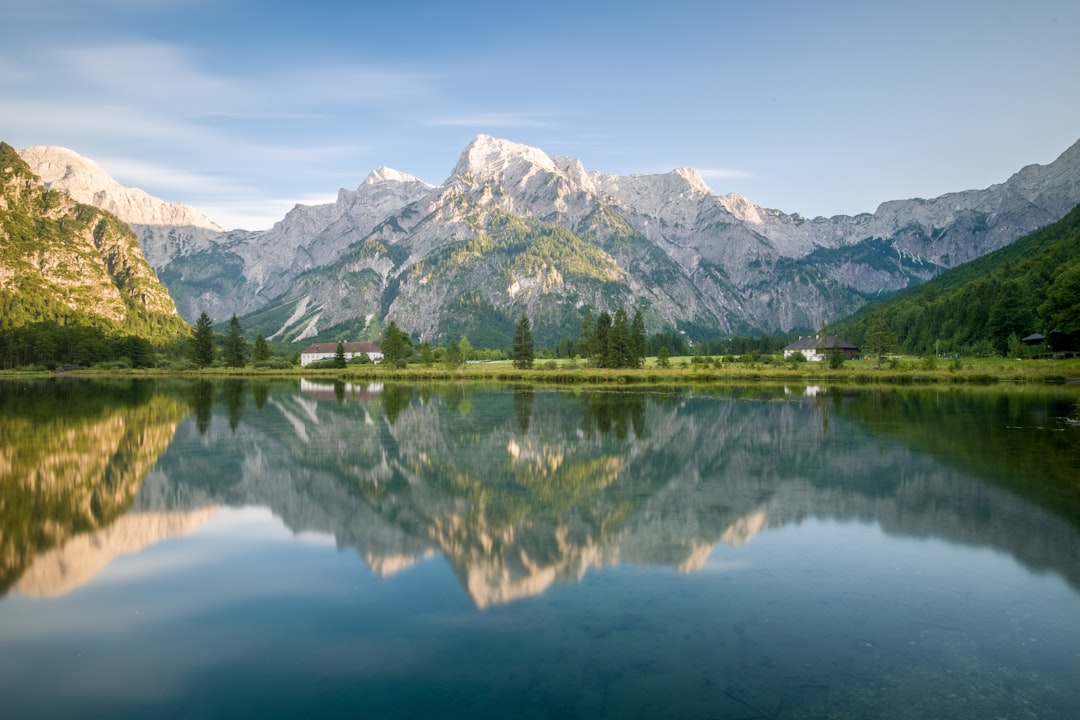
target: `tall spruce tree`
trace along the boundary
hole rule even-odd
[[[646,331],[642,314],[639,308],[635,310],[631,324],[631,331],[630,344],[633,363],[635,367],[643,367],[646,355],[646,346],[647,340]]]
[[[243,335],[241,325],[234,313],[229,322],[229,329],[224,344],[224,360],[227,367],[241,368],[246,365],[248,357],[247,341]]]
[[[609,331],[604,366],[610,368],[626,368],[631,366],[629,326],[626,310],[620,306],[616,311]]]
[[[197,320],[194,333],[192,337],[192,360],[197,367],[202,368],[212,365],[214,360],[214,342],[212,324],[211,319],[204,310]]]
[[[612,325],[612,319],[608,312],[602,311],[597,318],[590,345],[589,352],[589,361],[592,366],[597,367],[606,367],[608,340]]]
[[[529,369],[533,367],[535,356],[534,345],[530,322],[526,314],[522,314],[516,325],[512,345],[512,356],[514,367],[520,369]]]
[[[409,335],[398,328],[395,322],[391,321],[385,328],[380,346],[384,361],[395,366],[403,366],[412,354],[412,344]]]
[[[264,336],[261,332],[257,337],[254,343],[251,358],[253,364],[268,361],[271,352]]]
[[[591,307],[586,307],[581,320],[581,327],[574,351],[579,356],[587,360],[590,358],[593,339],[596,327],[596,320]]]

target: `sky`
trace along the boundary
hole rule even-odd
[[[482,133],[580,159],[586,170],[617,174],[660,173],[687,166],[698,169],[715,193],[742,193],[757,205],[810,216],[873,212],[881,202],[990,186],[1031,163],[1048,164],[1080,138],[1080,4],[1074,0],[905,0],[901,1],[551,0],[541,3],[406,0],[349,2],[252,0],[5,0],[0,16],[0,139],[18,149],[34,145],[61,145],[99,163],[118,181],[169,201],[189,203],[226,228],[267,229],[295,205],[332,202],[339,188],[355,189],[378,166],[392,167],[436,186],[447,179],[465,146]]]

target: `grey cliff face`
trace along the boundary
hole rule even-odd
[[[578,160],[481,135],[466,147],[448,179],[436,188],[385,167],[374,171],[356,191],[341,190],[335,204],[296,207],[269,231],[218,233],[211,228],[150,223],[132,219],[145,252],[189,320],[205,309],[215,318],[257,313],[279,337],[301,341],[335,327],[361,333],[391,319],[428,339],[446,339],[467,326],[468,312],[491,313],[499,324],[524,312],[554,333],[563,332],[583,306],[612,311],[619,305],[643,307],[649,331],[678,326],[694,332],[741,333],[812,329],[851,312],[871,298],[891,293],[1008,244],[1027,233],[1059,219],[1080,201],[1080,141],[1049,166],[1027,166],[1001,184],[932,198],[886,201],[872,214],[811,218],[756,206],[741,195],[715,195],[695,170],[683,168],[665,174],[618,176],[586,171]]]

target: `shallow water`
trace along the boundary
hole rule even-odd
[[[0,601],[0,706],[5,717],[160,717],[291,716],[602,718],[1072,718],[1080,704],[1080,448],[1075,393],[833,392],[820,388],[658,392],[562,392],[522,389],[235,382],[0,383],[0,512],[4,594]]]

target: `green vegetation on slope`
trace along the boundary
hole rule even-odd
[[[187,334],[189,328],[176,312],[173,301],[143,257],[135,236],[127,226],[106,212],[75,202],[62,193],[46,189],[10,145],[0,142],[0,330],[5,332],[40,323],[94,328],[112,336],[135,336],[160,345]]]
[[[925,283],[864,307],[850,317],[833,325],[836,332],[859,344],[863,344],[869,327],[883,319],[898,351],[913,354],[1014,352],[1020,339],[1036,332],[1047,336],[1052,350],[1076,350],[1080,344],[1080,205],[1061,220],[996,251],[944,273]]]

